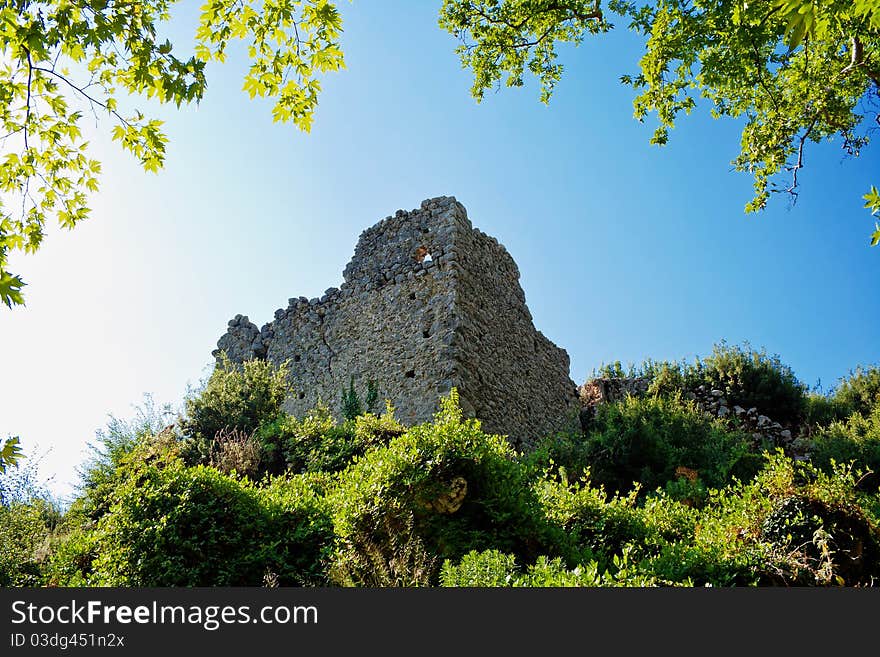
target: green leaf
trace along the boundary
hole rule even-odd
[[[864,207],[871,210],[873,215],[880,213],[880,194],[875,186],[872,186],[869,192],[862,197],[866,202]]]
[[[19,276],[15,276],[5,271],[0,270],[0,302],[10,308],[14,305],[24,305],[24,300],[21,289],[26,285]]]
[[[20,447],[20,441],[19,437],[10,437],[5,442],[2,448],[0,448],[0,474],[5,473],[8,466],[15,465],[22,455],[22,451]]]

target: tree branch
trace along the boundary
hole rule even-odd
[[[844,77],[857,67],[861,66],[864,62],[863,53],[863,47],[860,40],[855,35],[851,39],[851,63],[841,71],[838,76],[840,78]]]
[[[53,70],[40,67],[33,67],[34,69],[48,74],[58,78],[84,97],[90,102],[98,105],[108,111],[127,127],[131,127],[130,123],[115,110],[109,110],[107,104],[90,96],[86,91],[69,80],[64,76]]]
[[[28,69],[28,73],[26,103],[26,114],[24,124],[24,130],[23,134],[24,140],[24,145],[26,152],[29,148],[28,139],[28,128],[31,112],[31,98],[32,76],[34,68],[32,62],[30,52],[28,48],[24,48],[27,57]]]

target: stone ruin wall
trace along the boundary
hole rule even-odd
[[[570,361],[568,354],[535,329],[519,280],[520,272],[512,257],[497,240],[476,229],[461,232],[459,243],[459,256],[465,275],[458,280],[458,315],[460,319],[460,388],[469,407],[463,403],[464,410],[483,420],[488,431],[511,434],[519,443],[527,444],[550,433],[567,427],[567,419],[576,417],[578,406],[576,388],[569,375]]]
[[[352,376],[362,400],[369,379],[377,381],[380,399],[390,399],[400,420],[409,425],[431,420],[440,398],[456,386],[465,415],[479,417],[486,431],[508,435],[519,446],[568,425],[577,412],[577,392],[569,376],[569,356],[534,328],[519,281],[519,271],[511,256],[496,240],[473,228],[462,205],[451,196],[425,200],[419,209],[390,216],[362,233],[353,257],[345,269],[342,287],[328,289],[320,299],[290,298],[287,308],[276,310],[275,319],[259,329],[247,317],[235,316],[213,355],[225,351],[234,363],[263,357],[276,364],[288,361],[294,393],[284,404],[287,411],[301,417],[321,399],[339,416],[342,386],[347,388]]]

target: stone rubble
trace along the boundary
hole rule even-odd
[[[762,414],[754,407],[746,409],[738,405],[731,406],[721,390],[714,389],[708,390],[702,385],[693,390],[683,391],[685,398],[693,400],[698,407],[711,416],[719,418],[751,435],[756,444],[782,448],[789,452],[797,452],[794,437],[797,427],[786,427],[767,416]],[[587,381],[578,388],[579,398],[583,406],[580,413],[581,425],[584,430],[588,429],[600,403],[622,402],[627,396],[641,396],[646,395],[651,381],[644,377],[631,377],[629,378],[596,378]]]

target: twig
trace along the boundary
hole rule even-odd
[[[115,110],[109,110],[107,104],[104,103],[92,97],[82,88],[69,81],[66,77],[50,69],[46,69],[41,67],[34,67],[35,70],[41,71],[58,78],[73,89],[79,93],[92,103],[96,104],[108,111],[127,127],[131,127],[131,124]]]

